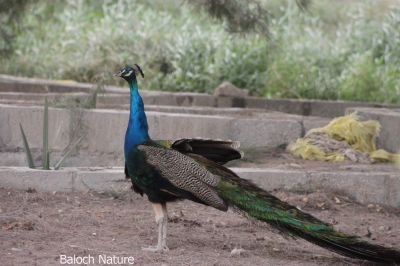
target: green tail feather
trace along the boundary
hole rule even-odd
[[[217,187],[218,193],[230,206],[234,206],[245,212],[252,217],[266,222],[282,231],[294,236],[300,237],[315,244],[335,252],[352,258],[363,259],[377,262],[392,263],[400,263],[400,252],[392,249],[377,245],[374,245],[360,239],[359,237],[346,234],[335,230],[332,225],[326,223],[282,201],[248,181],[237,177],[231,177],[228,179],[223,179]]]

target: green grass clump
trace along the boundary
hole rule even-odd
[[[56,79],[70,79],[86,82],[104,81],[109,84],[121,84],[119,79],[111,79],[111,73],[126,63],[138,63],[144,68],[146,76],[142,88],[158,90],[179,91],[210,92],[223,81],[227,80],[240,87],[249,89],[252,94],[270,97],[335,99],[400,103],[400,8],[391,8],[394,0],[371,1],[354,0],[350,1],[312,1],[307,11],[301,11],[295,1],[253,0],[269,11],[268,21],[260,21],[261,25],[266,25],[268,33],[261,31],[251,31],[247,33],[233,33],[229,31],[235,21],[223,20],[212,18],[203,9],[184,0],[150,1],[68,1],[54,0],[50,6],[46,1],[32,1],[24,7],[22,16],[18,16],[18,32],[13,39],[12,50],[0,66],[0,72],[18,75]],[[232,12],[240,12],[241,8],[231,5]],[[239,29],[247,28],[238,24]]]

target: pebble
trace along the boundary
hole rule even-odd
[[[380,231],[390,231],[392,228],[390,226],[386,226],[382,225],[383,226],[379,226],[378,229]]]
[[[226,227],[227,224],[226,223],[221,221],[222,222],[218,222],[217,224],[214,225],[218,228],[221,227]]]
[[[234,248],[231,252],[231,256],[239,256],[245,252],[245,250],[241,248]]]
[[[340,204],[341,202],[339,198],[335,197],[334,198],[336,204]]]
[[[293,163],[289,163],[289,166],[295,168],[301,168],[303,167],[299,164]]]

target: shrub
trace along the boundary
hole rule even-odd
[[[328,0],[312,1],[307,12],[302,12],[294,1],[252,0],[253,6],[245,10],[241,8],[242,2],[236,2],[223,10],[224,0],[218,2],[224,13],[211,13],[216,19],[204,12],[212,1],[202,1],[206,7],[202,9],[183,0],[153,1],[67,1],[55,0],[51,6],[45,1],[28,1],[19,18],[18,34],[14,38],[12,50],[7,58],[3,58],[0,71],[11,74],[56,79],[72,79],[85,82],[104,82],[108,84],[121,84],[119,80],[112,78],[111,74],[124,64],[139,63],[146,70],[142,88],[160,90],[210,92],[222,81],[227,80],[240,87],[247,88],[254,94],[272,97],[339,99],[400,103],[400,31],[400,10],[388,8],[390,1],[351,1],[346,4],[342,1],[333,2]],[[249,19],[242,22],[247,25],[238,25],[233,12],[244,12]],[[269,10],[268,16],[261,15],[260,11]],[[248,29],[252,24],[257,25],[254,32]],[[262,29],[268,25],[268,35]],[[255,18],[250,14],[256,9]],[[249,32],[243,33],[246,28]]]

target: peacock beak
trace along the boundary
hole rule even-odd
[[[120,77],[122,76],[123,71],[119,71],[119,72],[113,74],[113,76]]]

